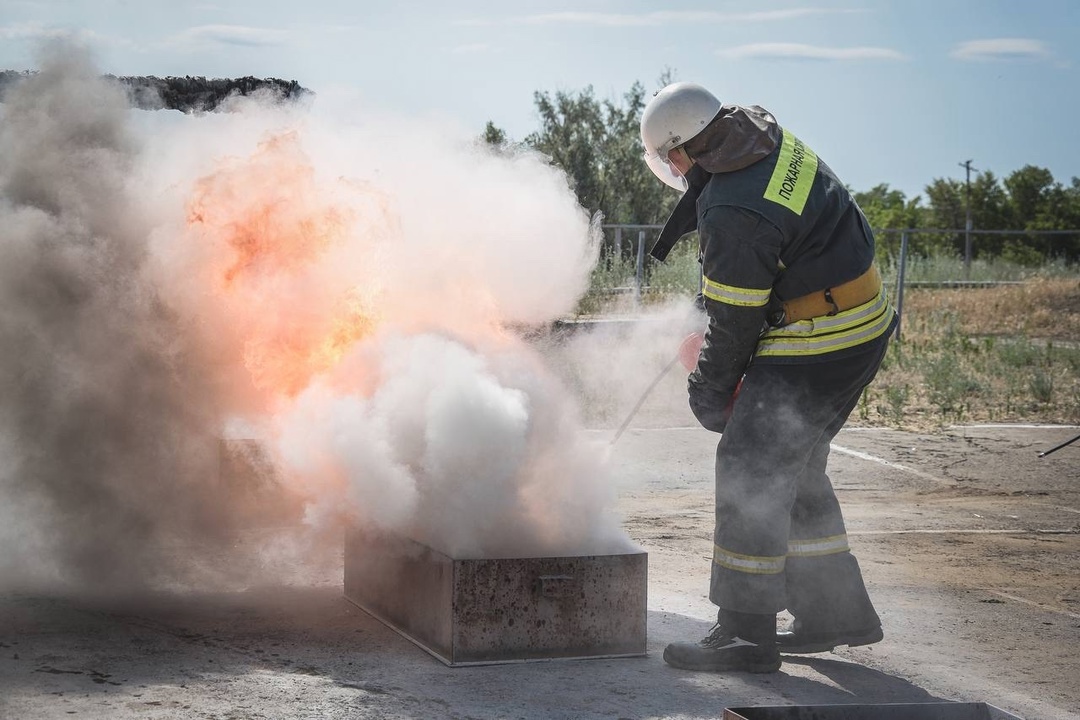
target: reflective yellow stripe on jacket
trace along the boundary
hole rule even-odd
[[[754,288],[743,288],[721,284],[703,276],[702,289],[702,294],[710,299],[732,305],[748,307],[760,307],[767,304],[771,295],[771,288],[758,289]]]
[[[760,356],[812,356],[844,349],[868,342],[879,337],[887,331],[893,319],[893,311],[883,290],[871,301],[831,316],[823,316],[796,322],[782,327],[769,329],[761,336],[756,354]]]

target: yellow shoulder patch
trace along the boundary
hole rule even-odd
[[[797,214],[801,215],[816,175],[818,160],[816,154],[794,135],[784,129],[781,148],[776,166],[764,195],[765,199],[775,202],[788,208]]]

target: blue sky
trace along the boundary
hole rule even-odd
[[[824,0],[806,4],[779,0],[648,3],[626,0],[576,0],[514,3],[483,0],[375,2],[352,0],[197,2],[149,0],[0,0],[0,69],[33,69],[37,40],[63,33],[74,35],[95,49],[102,71],[126,75],[271,76],[295,80],[312,89],[352,88],[377,110],[440,118],[479,131],[489,119],[519,139],[538,126],[532,99],[534,91],[576,91],[591,85],[600,98],[618,97],[639,79],[651,92],[666,67],[679,79],[701,82],[726,102],[763,105],[818,152],[848,184],[860,191],[884,182],[913,196],[936,177],[962,178],[961,160],[972,159],[975,168],[1004,175],[1029,163],[1046,167],[1063,183],[1080,174],[1080,76],[1080,3],[1076,0],[907,0]]]

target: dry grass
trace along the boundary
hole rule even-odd
[[[988,288],[944,289],[909,289],[905,294],[902,341],[893,343],[882,369],[852,417],[852,422],[917,429],[928,429],[958,422],[1017,422],[1080,423],[1080,282],[1075,267],[1057,266],[1040,269],[1044,276],[1028,279],[1023,284]],[[598,266],[593,278],[593,289],[581,304],[581,313],[634,314],[640,310],[632,293],[614,293],[613,288],[633,285],[634,265],[628,261]],[[675,297],[689,298],[696,290],[699,268],[693,255],[683,252],[666,265],[654,268],[651,287],[641,300],[644,305]],[[923,260],[923,272],[914,274],[918,279],[955,278],[961,270],[957,258]],[[991,268],[984,268],[980,278],[992,277]],[[1000,267],[995,270],[1001,275],[1011,268]]]
[[[905,294],[905,317],[917,317],[935,313],[950,313],[956,316],[960,330],[966,334],[984,336],[1021,336],[1046,340],[1062,340],[1080,343],[1080,279],[1033,279],[1018,285],[987,288],[930,290],[924,289],[908,290]]]
[[[1080,422],[1080,279],[1034,279],[1017,286],[979,289],[911,290],[905,296],[902,342],[894,342],[877,380],[866,393],[854,419],[867,423],[921,429],[957,422]]]

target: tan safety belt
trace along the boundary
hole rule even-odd
[[[808,294],[783,303],[785,324],[816,317],[832,315],[856,307],[873,299],[881,289],[882,281],[875,264],[864,273],[855,279],[834,287]]]

